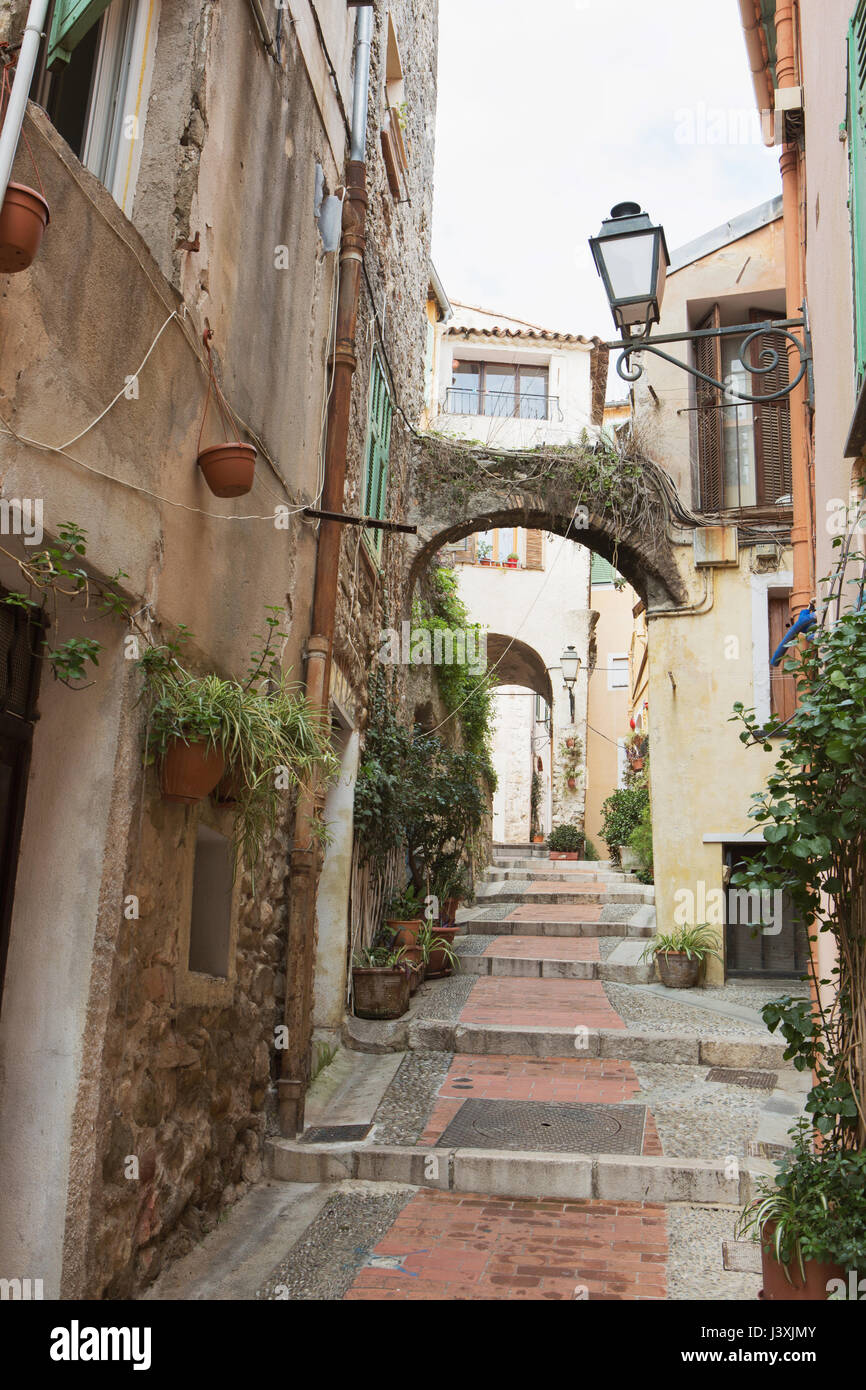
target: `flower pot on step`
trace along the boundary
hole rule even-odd
[[[406,1012],[409,1002],[410,984],[407,972],[397,967],[367,967],[361,968],[355,967],[353,973],[354,1014],[359,1018],[386,1020],[399,1018]]]
[[[690,957],[684,952],[659,952],[655,957],[661,983],[668,988],[675,989],[694,988],[698,983],[702,962],[698,958]]]
[[[197,463],[211,492],[221,498],[234,498],[244,495],[250,491],[253,485],[255,471],[256,449],[251,445],[234,441],[208,447],[199,453]]]
[[[441,978],[453,974],[453,966],[449,963],[443,949],[431,949],[427,965],[427,978]],[[440,938],[452,947],[459,929],[456,925],[451,927],[438,927],[435,933],[436,937]]]
[[[759,1298],[768,1301],[826,1301],[828,1297],[827,1283],[835,1278],[845,1280],[845,1269],[838,1265],[810,1260],[804,1260],[805,1281],[801,1275],[797,1260],[787,1268],[777,1261],[772,1248],[768,1251],[763,1245],[772,1242],[776,1222],[769,1221],[764,1224],[762,1235],[762,1263],[763,1285]]]
[[[194,804],[209,795],[220,781],[225,770],[225,757],[223,751],[204,740],[187,744],[178,738],[168,746],[162,760],[161,773],[161,785],[162,795],[165,800],[186,804]]]
[[[578,861],[581,857],[579,852],[562,852],[550,851],[549,855],[550,861]]]
[[[0,273],[17,273],[29,267],[39,250],[45,228],[50,220],[48,203],[37,191],[25,185],[10,182],[0,212]]]

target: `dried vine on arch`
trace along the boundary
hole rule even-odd
[[[615,554],[619,539],[640,534],[643,548],[658,549],[664,541],[668,519],[666,496],[657,465],[642,455],[632,436],[627,451],[608,438],[591,438],[585,433],[578,442],[564,446],[542,445],[532,449],[511,450],[430,432],[419,438],[420,465],[416,471],[416,500],[420,507],[459,522],[471,514],[471,501],[484,491],[505,494],[508,506],[528,513],[541,511],[575,517],[574,537],[595,518],[611,536]]]

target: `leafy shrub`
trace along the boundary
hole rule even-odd
[[[640,820],[630,836],[629,846],[637,855],[640,862],[640,870],[637,875],[640,881],[651,884],[654,880],[653,873],[653,843],[650,802],[647,802],[642,811]]]
[[[613,859],[618,863],[620,847],[629,844],[633,833],[640,824],[645,809],[649,807],[649,792],[646,785],[634,785],[616,790],[603,804],[603,816],[602,837],[607,845]]]
[[[575,825],[565,824],[556,827],[550,834],[547,841],[548,847],[553,852],[578,853],[582,852],[584,843],[584,835]]]

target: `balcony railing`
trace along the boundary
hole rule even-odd
[[[560,406],[558,396],[540,395],[536,393],[521,393],[510,391],[486,391],[469,388],[449,387],[446,392],[444,410],[446,414],[476,416],[480,415],[493,418],[514,418],[539,421],[546,420],[562,422],[564,418]]]

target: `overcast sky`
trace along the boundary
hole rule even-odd
[[[777,151],[764,148],[754,124],[754,96],[736,0],[440,0],[440,43],[433,259],[451,298],[521,317],[558,331],[613,336],[610,314],[586,244],[616,201],[636,200],[665,227],[670,250],[781,192]]]

